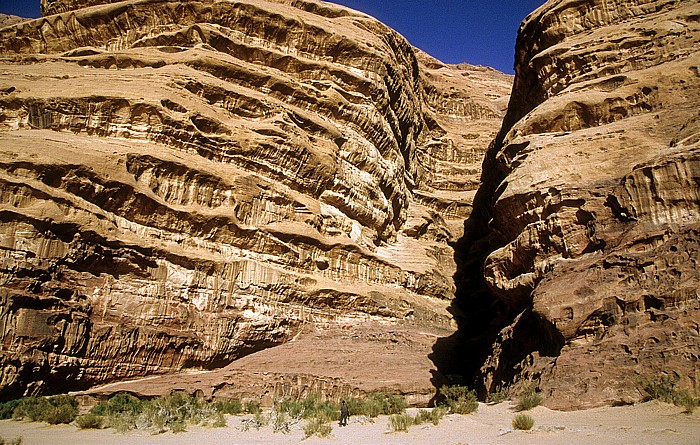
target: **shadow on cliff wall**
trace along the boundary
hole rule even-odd
[[[464,385],[474,389],[481,400],[485,400],[491,392],[504,389],[519,380],[523,362],[536,350],[542,356],[557,357],[564,343],[563,338],[552,326],[540,319],[532,310],[532,306],[516,308],[511,307],[496,297],[486,284],[483,274],[483,264],[488,255],[506,244],[488,227],[492,216],[492,204],[501,185],[505,178],[492,156],[496,152],[492,144],[482,167],[482,185],[475,196],[473,212],[465,222],[464,234],[453,246],[457,270],[453,278],[456,286],[455,296],[449,309],[457,325],[456,333],[437,340],[429,357],[437,368],[433,373],[432,382],[438,392],[443,385]],[[498,138],[493,144],[499,144]]]
[[[493,237],[485,236],[487,232],[485,225],[480,223],[476,211],[465,223],[465,235],[453,244],[457,270],[453,278],[456,286],[455,297],[449,309],[457,325],[456,333],[437,340],[429,357],[437,368],[433,373],[432,383],[438,389],[444,385],[464,385],[477,389],[480,397],[486,397],[486,388],[478,388],[477,382],[483,365],[491,355],[493,345],[502,329],[513,321],[517,315],[491,293],[483,280],[482,269],[483,261],[492,250]]]

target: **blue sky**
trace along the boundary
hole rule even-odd
[[[335,0],[335,2],[369,14],[400,32],[410,43],[442,61],[448,63],[468,62],[473,64],[490,66],[508,73],[513,74],[514,46],[518,28],[521,22],[527,15],[545,2],[545,0]]]
[[[519,24],[528,14],[542,4],[545,0],[335,0],[335,2],[372,15],[401,33],[410,43],[446,63],[468,62],[474,64],[491,66],[505,72],[513,73],[514,44]],[[0,12],[28,17],[39,17],[39,0],[0,0]]]

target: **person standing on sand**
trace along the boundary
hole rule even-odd
[[[345,426],[348,424],[349,414],[348,406],[344,400],[342,400],[340,410],[341,412],[339,426]]]

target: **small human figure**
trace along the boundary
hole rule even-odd
[[[349,410],[347,405],[345,401],[343,400],[342,399],[340,408],[341,412],[339,426],[345,426],[348,424],[349,414]]]

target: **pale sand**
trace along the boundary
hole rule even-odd
[[[351,419],[350,425],[341,428],[333,424],[332,437],[305,439],[300,425],[294,426],[289,434],[276,434],[269,428],[244,432],[238,430],[243,417],[227,417],[228,428],[189,427],[187,432],[176,434],[168,433],[157,435],[140,432],[120,434],[110,430],[80,430],[74,426],[50,426],[45,424],[10,421],[0,421],[0,437],[7,439],[23,436],[23,445],[43,444],[68,445],[95,444],[121,444],[136,445],[159,444],[227,444],[231,445],[278,444],[330,445],[341,444],[380,444],[385,445],[432,444],[436,445],[479,444],[621,444],[700,445],[700,409],[691,415],[684,414],[680,408],[657,402],[651,402],[634,406],[603,408],[573,412],[560,412],[538,407],[528,412],[535,418],[535,428],[530,432],[512,431],[511,422],[515,414],[511,402],[490,406],[481,404],[477,413],[465,416],[451,415],[444,418],[438,426],[426,425],[411,427],[408,433],[388,433],[388,417],[380,417],[373,423],[361,423],[359,418]]]

